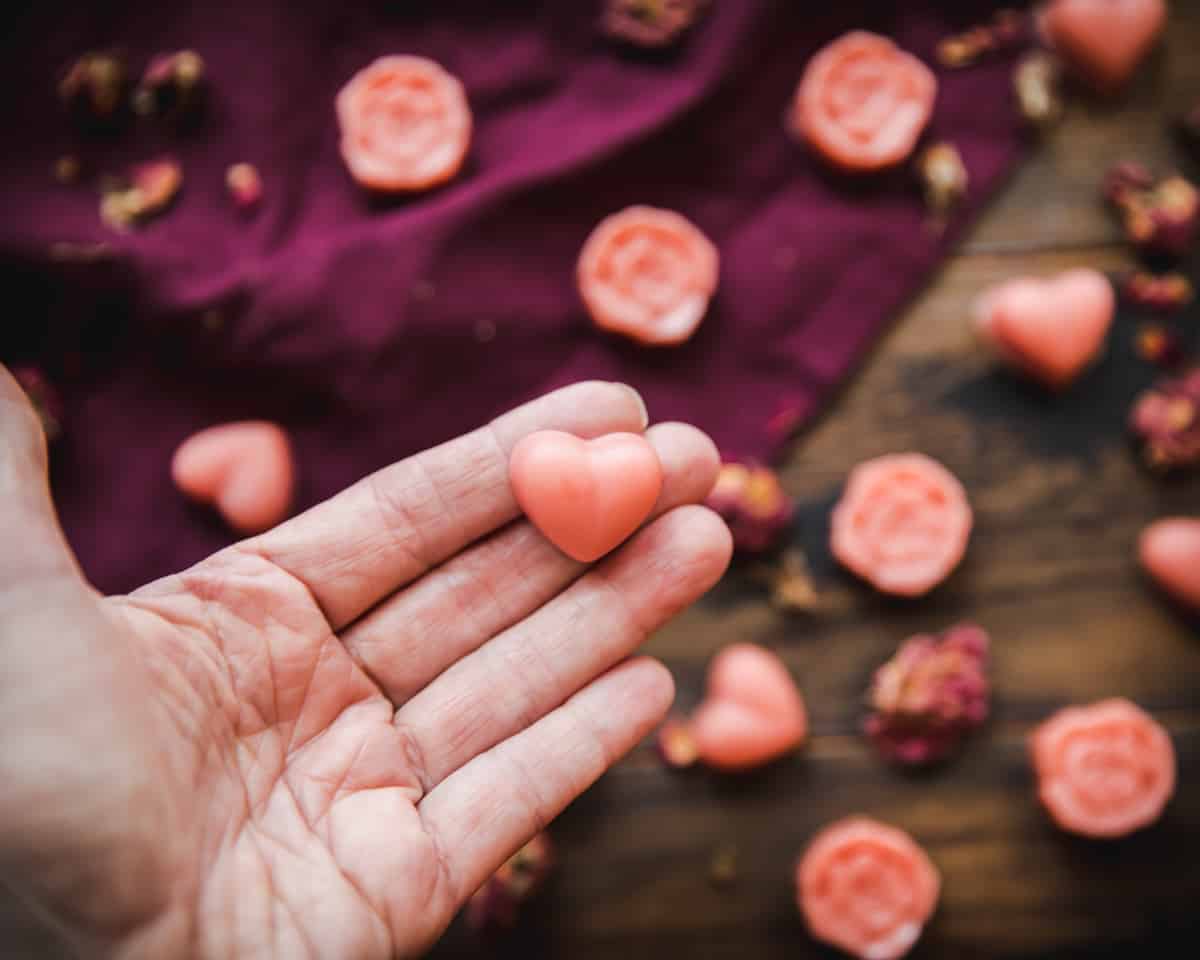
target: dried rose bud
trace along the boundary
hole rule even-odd
[[[659,755],[663,762],[670,767],[680,769],[692,766],[698,759],[698,747],[686,720],[679,718],[671,718],[664,723],[657,733],[656,742]]]
[[[1194,296],[1194,289],[1188,277],[1181,273],[1173,272],[1162,274],[1155,274],[1144,271],[1135,271],[1122,278],[1119,284],[1120,293],[1131,305],[1145,309],[1150,309],[1165,313],[1172,313],[1191,302]]]
[[[1025,16],[1019,11],[1006,8],[997,12],[990,23],[972,27],[961,33],[946,38],[939,43],[937,49],[937,58],[943,66],[955,68],[971,65],[989,53],[1010,49],[1023,39],[1025,32]]]
[[[121,113],[128,80],[123,57],[111,52],[89,52],[80,57],[69,69],[60,81],[58,90],[60,99],[78,121],[88,126],[105,127],[115,124]]]
[[[1190,181],[1176,174],[1155,183],[1144,168],[1136,164],[1122,164],[1112,169],[1106,177],[1103,189],[1106,197],[1120,212],[1126,237],[1145,254],[1178,257],[1191,250],[1200,221],[1200,194]]]
[[[735,548],[746,553],[762,552],[773,546],[790,525],[794,511],[794,505],[783,489],[775,472],[766,467],[751,463],[727,462],[722,465],[716,483],[706,502],[707,506],[719,514],[727,523],[733,536]]]
[[[53,441],[61,434],[63,421],[63,406],[58,391],[38,368],[30,366],[22,366],[11,369],[13,376],[26,393],[41,422],[48,441]]]
[[[942,219],[965,197],[968,187],[968,175],[959,150],[951,143],[939,142],[925,149],[918,157],[917,168],[922,184],[927,207],[934,218]]]
[[[1163,470],[1190,467],[1200,463],[1200,418],[1196,415],[1200,406],[1200,369],[1195,369],[1179,377],[1163,380],[1137,397],[1130,415],[1130,430],[1141,445],[1144,460],[1152,469]]]
[[[154,115],[179,119],[194,118],[203,104],[206,86],[205,78],[206,72],[205,62],[199,54],[190,50],[155,55],[145,70],[134,94],[133,103],[135,112],[143,116]]]
[[[548,835],[544,832],[538,834],[506,861],[496,872],[470,899],[467,906],[467,922],[477,933],[486,933],[512,928],[516,923],[520,906],[535,895],[544,884],[554,865],[554,852]]]
[[[873,712],[865,720],[864,731],[884,757],[905,764],[924,764],[940,760],[956,749],[968,734],[981,725],[987,717],[989,689],[987,670],[989,639],[985,631],[972,624],[959,624],[939,636],[917,635],[904,642],[894,656],[876,671],[867,700]]]
[[[645,48],[661,48],[674,44],[706,8],[708,0],[609,0],[603,18],[603,29],[611,37]]]
[[[249,163],[242,162],[230,166],[226,173],[226,184],[230,197],[238,208],[245,211],[255,208],[262,197],[262,182],[257,168]]]
[[[1138,353],[1143,359],[1158,366],[1166,368],[1175,367],[1183,358],[1183,345],[1178,335],[1161,324],[1144,324],[1139,328],[1135,340],[1135,346]]]
[[[55,180],[63,184],[72,184],[78,181],[82,167],[78,157],[67,154],[59,157],[55,162],[54,171]]]
[[[1035,127],[1045,127],[1054,123],[1062,116],[1063,102],[1060,90],[1061,70],[1056,58],[1041,51],[1026,56],[1018,65],[1014,73],[1014,90],[1022,117]]]
[[[182,186],[182,167],[173,159],[162,159],[138,165],[132,168],[127,181],[112,186],[103,192],[101,202],[101,216],[104,222],[114,229],[120,231],[127,230],[131,225],[142,222],[165,210],[172,202]]]

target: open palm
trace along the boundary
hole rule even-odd
[[[718,466],[711,442],[691,427],[668,423],[646,431],[667,472],[655,519],[612,556],[590,570],[563,556],[520,518],[507,481],[507,452],[534,429],[563,429],[585,437],[647,426],[637,395],[615,384],[583,383],[533,402],[464,437],[381,471],[289,522],[127,596],[101,598],[82,581],[58,530],[46,490],[44,447],[28,406],[0,367],[0,784],[0,878],[84,950],[127,957],[380,957],[417,954],[431,944],[482,880],[658,722],[673,699],[670,676],[653,660],[627,658],[648,634],[710,587],[728,563],[730,540],[719,520],[700,506]]]

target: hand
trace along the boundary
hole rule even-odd
[[[507,453],[522,435],[549,427],[588,436],[646,428],[644,410],[634,392],[613,384],[583,383],[539,399],[473,433],[384,469],[272,531],[230,547],[192,568],[122,597],[100,598],[82,579],[57,526],[47,489],[42,432],[17,386],[0,366],[0,798],[0,878],[86,952],[124,957],[381,957],[416,954],[433,943],[468,896],[509,856],[660,721],[674,696],[670,675],[654,660],[626,658],[649,634],[711,587],[727,566],[731,545],[723,523],[697,503],[713,485],[718,458],[710,441],[691,427],[666,423],[647,431],[667,474],[655,519],[600,565],[588,570],[559,553],[519,516],[507,483]]]

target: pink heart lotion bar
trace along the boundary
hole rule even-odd
[[[1040,16],[1040,28],[1045,38],[1093,88],[1101,92],[1113,92],[1127,82],[1162,32],[1167,13],[1165,0],[1050,0]]]
[[[656,453],[643,436],[627,433],[611,434],[589,441],[558,431],[540,431],[521,439],[510,456],[510,483],[518,503],[533,524],[557,547],[579,562],[592,562],[612,550],[633,533],[646,519],[657,500],[663,484],[662,469]]]
[[[1047,279],[1018,277],[989,288],[980,295],[973,308],[977,334],[999,357],[1052,389],[1064,389],[1102,353],[1115,310],[1115,297],[1110,283],[1101,272],[1088,268],[1076,268]]]
[[[700,758],[709,766],[730,771],[748,769],[767,763],[800,746],[807,733],[807,715],[802,697],[784,663],[770,650],[748,643],[738,643],[723,649],[709,667],[707,697],[691,718],[689,729]]]
[[[172,464],[172,475],[177,487],[190,498],[214,505],[233,528],[243,533],[260,532],[281,522],[288,515],[294,483],[294,467],[290,444],[286,433],[274,423],[253,421],[226,424],[203,430],[189,437],[176,451]]]

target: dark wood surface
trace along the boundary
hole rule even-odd
[[[786,486],[802,502],[794,537],[808,551],[822,598],[819,613],[789,617],[772,610],[748,571],[735,569],[708,598],[649,643],[676,675],[681,709],[700,699],[705,662],[719,647],[739,639],[763,643],[783,655],[808,699],[813,736],[804,754],[742,778],[665,770],[646,743],[572,806],[552,827],[563,864],[510,940],[484,948],[456,925],[433,954],[439,959],[481,956],[633,959],[834,957],[808,937],[795,909],[790,874],[795,858],[818,827],[847,813],[866,812],[910,830],[926,848],[944,876],[944,897],[913,958],[1195,957],[1200,913],[1200,640],[1194,624],[1164,603],[1138,573],[1133,550],[1140,527],[1161,514],[1200,512],[1200,483],[1159,481],[1137,468],[1123,434],[1129,400],[1153,375],[1129,348],[1136,318],[1121,314],[1109,357],[1062,398],[1052,399],[993,369],[974,344],[967,324],[967,303],[984,284],[1021,272],[1043,273],[1082,263],[1114,270],[1129,262],[1112,220],[1097,199],[1096,185],[1108,163],[1131,155],[1161,166],[1177,162],[1163,119],[1200,91],[1200,3],[1176,2],[1166,49],[1117,104],[1073,99],[1066,122],[1045,139],[923,295],[911,306],[820,423],[798,440],[785,469]],[[1179,790],[1163,821],[1149,831],[1113,844],[1086,843],[1057,833],[1035,805],[1024,740],[1033,724],[1062,704],[1118,694],[1135,698],[1168,725],[1179,755]],[[837,570],[826,552],[827,513],[848,470],[862,458],[903,449],[923,450],[947,463],[967,485],[978,518],[967,561],[945,586],[919,602],[884,601]],[[873,669],[912,632],[939,629],[966,617],[984,624],[994,637],[994,715],[960,758],[934,772],[905,775],[880,763],[857,732],[862,694]],[[13,934],[15,919],[0,898],[0,956],[52,956],[40,937]],[[708,876],[715,851],[736,848],[736,877],[720,888]],[[1200,329],[1200,309],[1184,325]]]
[[[1104,169],[1115,160],[1133,156],[1159,167],[1179,164],[1164,119],[1200,92],[1200,4],[1175,3],[1167,46],[1119,103],[1072,99],[1067,120],[1045,140],[817,426],[799,439],[785,469],[785,484],[802,502],[795,538],[806,548],[823,598],[819,614],[788,617],[772,610],[748,572],[734,570],[711,596],[648,645],[673,668],[685,710],[701,697],[706,660],[727,642],[750,639],[780,652],[799,681],[810,709],[813,737],[805,753],[752,776],[666,771],[646,743],[565,813],[551,828],[564,861],[556,879],[510,942],[489,948],[492,954],[529,958],[786,958],[835,956],[808,938],[794,905],[790,870],[798,853],[819,826],[848,813],[866,812],[906,828],[925,846],[944,876],[944,897],[913,958],[1196,957],[1200,916],[1200,637],[1194,624],[1168,607],[1139,574],[1133,550],[1142,525],[1162,514],[1200,512],[1200,484],[1157,480],[1138,468],[1122,428],[1130,399],[1154,375],[1130,347],[1137,317],[1123,310],[1108,359],[1057,400],[994,370],[972,341],[967,306],[981,286],[1017,273],[1046,273],[1077,264],[1115,270],[1130,263],[1116,228],[1096,193]],[[1024,741],[1032,726],[1058,706],[1112,695],[1133,697],[1168,725],[1179,755],[1179,790],[1161,823],[1140,835],[1108,845],[1078,841],[1054,831],[1035,803]],[[966,483],[978,523],[965,565],[931,597],[914,603],[882,600],[837,570],[825,547],[828,510],[848,470],[862,458],[907,448],[941,458]],[[994,639],[994,718],[957,761],[928,774],[904,774],[882,764],[857,732],[862,695],[874,667],[911,633],[942,628],[964,617],[985,625]],[[713,852],[729,845],[738,851],[735,881],[719,888],[708,877]],[[434,954],[442,958],[488,955],[457,928]],[[1192,310],[1183,326],[1200,329],[1200,310]]]

